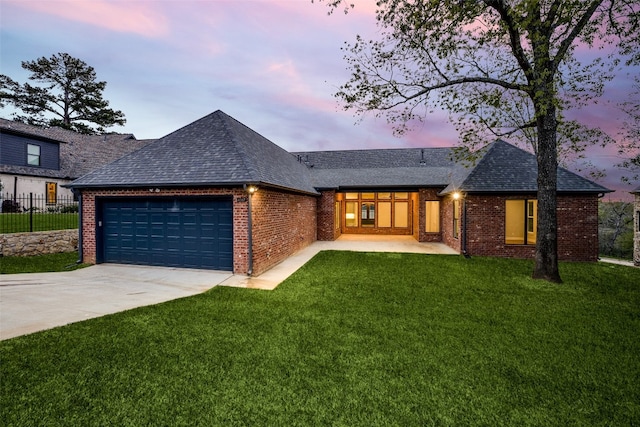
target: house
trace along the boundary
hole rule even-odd
[[[640,266],[640,185],[630,193],[634,194],[634,250],[633,261],[635,266]]]
[[[82,213],[81,232],[83,260],[90,263],[111,262],[228,270],[236,273],[259,274],[316,240],[333,240],[345,233],[408,235],[422,242],[442,242],[464,254],[528,258],[534,256],[536,235],[536,157],[501,140],[487,146],[474,167],[467,168],[451,159],[451,148],[420,148],[289,153],[221,111],[216,111],[110,164],[81,177],[69,186],[81,193]],[[558,173],[558,240],[560,260],[596,261],[598,254],[598,198],[610,190],[561,168]]]
[[[44,195],[54,203],[58,197],[72,197],[71,191],[61,186],[67,184],[98,167],[102,166],[145,145],[150,141],[138,140],[131,134],[84,135],[58,127],[39,127],[0,118],[0,181],[2,185],[1,195],[10,195],[14,198],[26,194]]]

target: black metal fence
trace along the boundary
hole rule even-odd
[[[0,194],[0,234],[5,233],[30,232],[78,228],[79,217],[78,212],[78,202],[74,200],[72,196],[52,198],[48,195],[31,193],[22,195],[6,194]]]

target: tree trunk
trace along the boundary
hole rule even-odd
[[[557,156],[557,123],[555,106],[550,102],[543,101],[545,105],[541,107],[537,120],[538,136],[538,151],[537,155],[538,171],[537,183],[538,189],[537,197],[538,203],[538,218],[535,263],[533,278],[546,280],[557,283],[561,283],[558,265],[557,232],[557,169],[558,165]]]

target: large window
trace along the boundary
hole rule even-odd
[[[425,201],[425,213],[426,217],[425,226],[425,231],[429,233],[440,233],[440,201]]]
[[[533,245],[536,243],[537,231],[537,200],[507,200],[505,206],[505,244]]]
[[[347,228],[358,228],[365,229],[370,228],[389,229],[388,231],[393,232],[393,229],[404,229],[403,231],[410,231],[411,204],[409,192],[346,192],[344,195],[344,226]]]
[[[30,166],[41,166],[41,150],[40,146],[32,144],[27,144],[27,164]]]

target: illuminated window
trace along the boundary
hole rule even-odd
[[[358,202],[345,202],[345,223],[346,227],[357,227],[358,223],[357,214],[357,210]]]
[[[426,217],[425,226],[425,232],[436,233],[440,232],[440,201],[425,201],[425,213]]]
[[[361,227],[375,227],[375,203],[366,202],[361,204]]]
[[[406,199],[409,197],[409,193],[407,192],[396,192],[395,195],[395,199]]]
[[[358,193],[348,192],[350,193],[345,193],[345,198],[348,199],[352,200],[354,199],[358,199],[358,197],[359,193]]]
[[[339,230],[341,226],[340,204],[339,200],[335,202],[334,221],[334,226],[336,230]]]
[[[533,245],[536,243],[537,231],[537,200],[507,200],[505,206],[505,244]]]
[[[40,146],[31,144],[27,144],[27,164],[30,166],[41,166],[41,150]]]
[[[387,228],[391,227],[391,219],[392,215],[391,210],[392,210],[392,206],[391,202],[378,202],[378,222],[377,226],[383,228]]]
[[[46,203],[49,204],[56,204],[57,202],[57,184],[54,182],[46,182]]]

